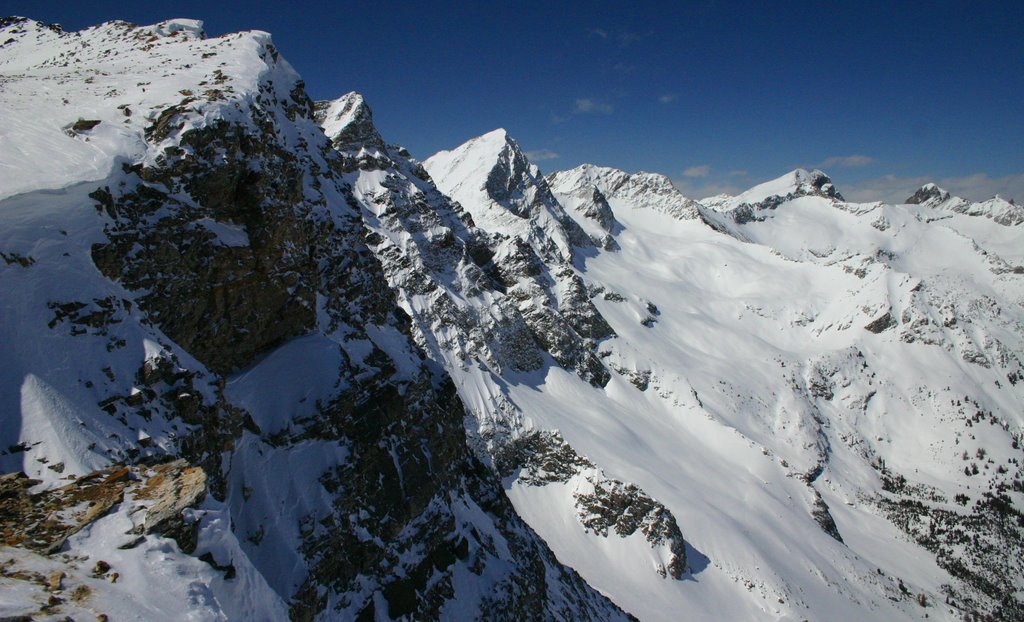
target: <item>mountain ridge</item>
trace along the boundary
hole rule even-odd
[[[156,619],[278,616],[283,605],[291,619],[455,616],[476,618],[629,619],[623,612],[560,563],[514,512],[495,477],[471,455],[465,437],[462,405],[445,373],[424,360],[376,258],[367,246],[357,199],[343,179],[346,163],[313,119],[314,109],[297,75],[262,32],[207,39],[177,34],[178,21],[156,29],[113,23],[75,34],[60,34],[28,21],[11,22],[2,60],[17,55],[19,37],[48,52],[18,68],[17,85],[0,96],[6,110],[34,111],[37,122],[18,127],[23,115],[4,115],[19,156],[52,140],[103,147],[94,167],[71,176],[49,169],[21,181],[35,188],[2,199],[4,266],[4,385],[3,469],[28,471],[47,488],[90,476],[112,462],[157,462],[179,456],[206,475],[207,499],[179,509],[179,519],[197,529],[195,543],[148,535],[121,556],[111,535],[132,527],[108,505],[68,550],[81,557],[48,560],[77,578],[99,559],[117,560],[118,572],[146,578],[179,567],[160,584],[180,605],[147,600],[134,581],[93,584],[80,606],[125,618],[133,603]],[[10,568],[45,563],[4,548],[4,614],[35,614],[48,593]],[[66,102],[100,114],[62,129],[70,115],[60,97],[37,103],[38,94],[58,87]],[[236,592],[243,584],[225,574],[230,566],[261,582],[248,600]],[[48,363],[54,349],[36,353],[35,339],[74,359],[71,370]],[[62,47],[75,50],[75,58],[50,68]],[[145,556],[167,549],[167,564],[146,564]],[[192,550],[212,552],[197,572]]]

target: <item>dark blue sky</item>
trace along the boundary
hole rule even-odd
[[[611,3],[507,2],[454,3],[306,2],[298,9],[282,3],[0,0],[0,14],[20,14],[77,29],[114,18],[148,24],[172,17],[202,18],[210,35],[251,28],[270,30],[279,49],[304,77],[313,98],[331,98],[353,89],[365,93],[386,140],[402,143],[421,158],[497,127],[505,127],[546,171],[587,162],[666,173],[691,196],[740,189],[801,166],[822,166],[851,198],[903,198],[922,182],[934,180],[974,199],[998,192],[1024,200],[1024,2],[976,3],[615,2]]]

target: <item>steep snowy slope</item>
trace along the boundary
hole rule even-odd
[[[600,344],[601,360],[615,374],[605,386],[587,386],[554,365],[538,376],[495,383],[483,376],[456,381],[480,418],[506,418],[521,430],[558,430],[570,447],[609,477],[636,484],[673,514],[689,544],[689,582],[659,581],[612,537],[596,547],[586,523],[574,520],[574,501],[591,489],[583,481],[566,478],[567,485],[534,486],[530,474],[507,481],[517,509],[583,577],[642,619],[673,619],[683,610],[708,618],[814,618],[827,611],[832,619],[960,617],[963,610],[1002,611],[1010,619],[1021,609],[1012,592],[1022,582],[1019,495],[1021,282],[1012,265],[944,224],[930,223],[905,206],[846,205],[824,173],[799,171],[696,211],[700,219],[688,219],[665,207],[666,192],[616,193],[631,176],[591,166],[547,176],[549,190],[592,235],[611,235],[602,253],[578,253],[576,267],[615,334]],[[501,203],[486,196],[495,159],[474,158],[478,171],[449,164],[494,138],[493,133],[425,162],[436,182],[475,216]],[[525,223],[512,221],[492,217],[486,222],[499,231],[515,231]],[[1012,248],[1014,237],[987,232],[982,237]]]
[[[488,231],[519,238],[529,243],[543,260],[557,262],[571,261],[574,247],[588,247],[591,242],[576,222],[570,219],[562,207],[551,195],[547,183],[536,166],[530,163],[513,139],[502,128],[467,142],[456,150],[437,153],[422,164],[437,182],[440,190],[463,205],[479,227]],[[479,183],[481,174],[487,175],[483,182]]]
[[[0,157],[0,349],[0,468],[26,472],[41,483],[13,476],[6,502],[35,517],[52,496],[53,517],[80,517],[39,553],[27,552],[43,541],[10,539],[21,527],[15,514],[3,512],[5,545],[0,597],[2,615],[115,614],[134,607],[152,619],[468,619],[624,619],[622,612],[564,567],[513,511],[497,479],[469,451],[463,425],[464,409],[443,370],[425,360],[365,238],[355,190],[345,182],[345,163],[316,123],[301,82],[264,33],[250,31],[207,40],[196,20],[175,20],[144,28],[117,21],[74,34],[18,17],[0,21],[0,131],[5,149]],[[163,507],[145,492],[168,479],[145,468],[183,457],[193,490],[184,506]],[[132,523],[168,512],[175,529]],[[110,584],[100,562],[115,564],[125,580]],[[41,574],[64,571],[71,594]],[[100,493],[112,501],[80,508],[84,498]]]

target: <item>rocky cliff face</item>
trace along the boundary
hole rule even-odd
[[[248,567],[262,594],[294,619],[434,619],[446,616],[486,619],[619,619],[627,616],[556,560],[544,543],[516,516],[495,475],[482,466],[466,444],[463,406],[445,373],[429,363],[414,339],[409,315],[399,307],[360,211],[360,196],[346,180],[350,166],[321,132],[301,82],[263,33],[244,33],[206,40],[196,22],[172,22],[144,28],[118,22],[70,35],[23,19],[4,23],[4,62],[20,65],[18,95],[3,102],[10,110],[35,104],[36,88],[59,88],[69,109],[98,110],[96,122],[41,128],[70,141],[102,142],[110,172],[100,181],[85,181],[53,201],[44,175],[37,190],[3,201],[3,214],[14,224],[0,243],[14,260],[3,267],[4,292],[17,291],[20,283],[58,279],[43,290],[31,286],[4,327],[4,343],[28,343],[44,335],[76,355],[73,369],[58,369],[14,344],[3,392],[23,396],[21,407],[5,408],[4,468],[38,473],[73,506],[66,478],[109,481],[110,499],[120,499],[124,488],[106,472],[89,474],[89,466],[180,457],[211,477],[188,485],[201,496],[166,509],[155,496],[148,515],[161,525],[173,523],[208,490],[226,520],[181,542],[184,553],[226,542],[207,562],[213,568]],[[350,119],[337,141],[367,141],[368,110],[351,101],[332,117]],[[256,597],[221,612],[238,618],[268,615]],[[104,529],[120,520],[98,510],[89,518]],[[56,245],[40,249],[52,226],[63,227]],[[125,127],[105,143],[97,132],[114,123]],[[214,596],[226,603],[233,584],[226,582]],[[82,554],[103,555],[102,543],[93,542]],[[95,74],[96,80],[64,79],[82,72]],[[125,63],[143,75],[117,75]],[[90,441],[102,429],[112,429],[106,440]],[[59,550],[75,553],[77,544],[66,540]],[[54,429],[65,430],[65,438],[46,436]],[[41,326],[27,318],[53,317]],[[62,276],[69,265],[78,281]],[[26,148],[40,137],[25,135]]]

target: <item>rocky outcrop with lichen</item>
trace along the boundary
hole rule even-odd
[[[135,524],[128,535],[161,534],[174,539],[183,550],[190,552],[195,549],[197,523],[184,516],[186,509],[198,507],[208,491],[206,474],[201,468],[188,466],[183,459],[148,467],[144,465],[116,465],[75,478],[67,484],[55,489],[33,492],[31,488],[41,482],[28,478],[23,472],[0,475],[0,529],[6,546],[16,546],[42,553],[51,554],[60,551],[69,537],[90,526],[127,499],[140,506],[133,516]]]
[[[4,546],[0,548],[0,589],[6,594],[0,609],[7,619],[107,619],[125,614],[118,606],[111,610],[111,600],[124,600],[133,583],[147,578],[138,576],[138,561],[159,552],[167,568],[153,568],[155,574],[172,570],[180,553],[197,555],[192,559],[193,571],[209,563],[212,571],[223,572],[226,580],[238,580],[236,568],[231,559],[220,565],[209,551],[197,551],[201,529],[209,529],[206,472],[180,459],[156,464],[118,464],[74,478],[58,488],[38,490],[39,480],[30,479],[23,473],[0,475],[0,530]],[[237,557],[233,562],[244,565]]]

